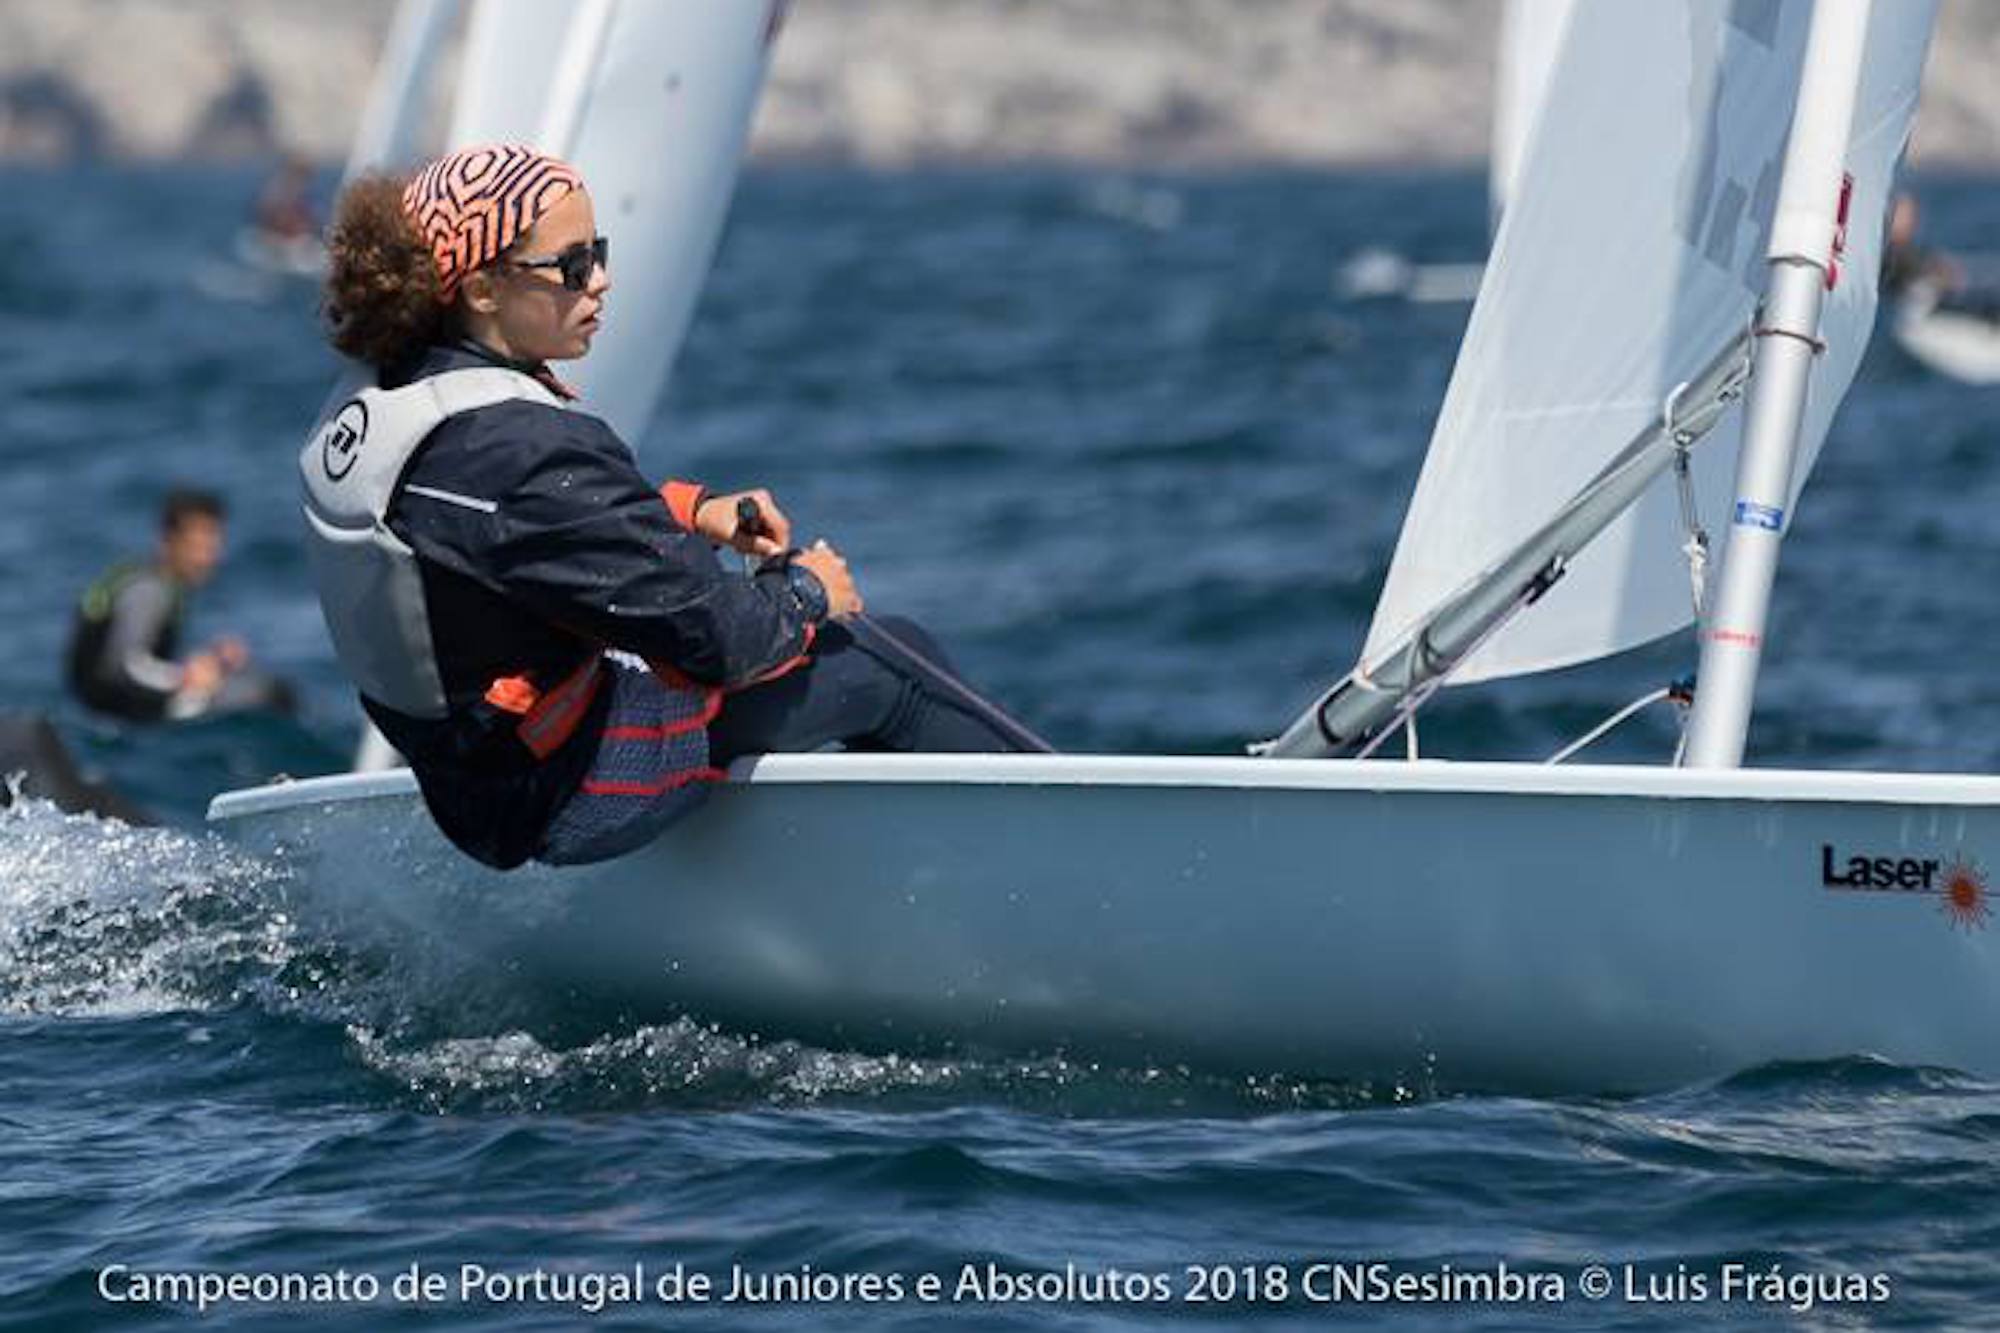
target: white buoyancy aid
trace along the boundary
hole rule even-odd
[[[361,694],[399,712],[422,718],[443,718],[447,703],[431,633],[421,574],[414,551],[388,528],[387,513],[410,460],[423,440],[448,417],[516,398],[560,407],[560,400],[532,376],[499,366],[446,371],[397,389],[365,388],[342,400],[313,431],[299,459],[310,558],[324,615],[340,662]]]

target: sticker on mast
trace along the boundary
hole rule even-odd
[[[1784,508],[1765,505],[1751,501],[1738,499],[1734,512],[1734,522],[1736,526],[1753,527],[1774,532],[1782,531],[1784,516]]]
[[[1820,876],[1822,888],[1838,891],[1925,895],[1939,899],[1942,911],[1954,924],[1968,930],[1985,927],[1991,915],[1985,872],[1977,861],[1959,852],[1950,858],[1870,855],[1865,852],[1843,854],[1830,844],[1820,845]]]

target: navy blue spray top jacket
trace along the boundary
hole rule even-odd
[[[610,691],[602,689],[574,733],[556,752],[538,760],[515,733],[520,719],[485,699],[497,678],[526,676],[546,690],[608,646],[668,665],[699,684],[729,687],[749,682],[798,656],[811,640],[810,624],[778,570],[751,578],[724,568],[710,542],[678,523],[659,491],[640,474],[629,449],[606,424],[582,411],[511,399],[449,418],[422,443],[405,472],[388,511],[388,526],[417,553],[448,714],[443,720],[413,718],[363,697],[367,713],[410,762],[435,822],[458,847],[483,862],[507,869],[533,856],[545,828],[589,768],[603,729]],[[490,363],[526,370],[468,342],[431,348],[416,366],[381,377],[390,389],[444,371]],[[412,486],[492,503],[491,511],[410,493]]]

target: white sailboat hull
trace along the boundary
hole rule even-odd
[[[1933,301],[1920,299],[1902,304],[1892,325],[1897,342],[1913,357],[1933,371],[1970,384],[2000,384],[2000,322],[1970,311],[1937,306]]]
[[[866,1049],[1020,1051],[1312,1076],[1430,1078],[1449,1086],[1639,1091],[1771,1062],[1859,1053],[2000,1075],[2000,947],[1973,879],[2000,854],[2000,778],[1225,759],[816,755],[765,758],[647,851],[595,868],[490,873],[459,856],[433,831],[405,772],[297,782],[218,798],[211,819],[299,867],[302,896],[355,922],[437,940],[535,983],[785,1036]],[[1856,856],[1887,869],[1886,885],[1831,884]],[[1961,872],[1956,915],[1944,881]]]

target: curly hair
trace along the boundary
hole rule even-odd
[[[380,369],[411,359],[439,337],[447,315],[431,251],[403,210],[404,180],[382,174],[358,179],[341,194],[328,238],[328,269],[324,292],[324,310],[330,342],[341,352]]]

